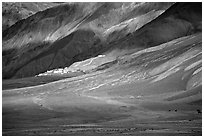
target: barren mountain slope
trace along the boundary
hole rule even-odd
[[[42,11],[48,8],[55,6],[57,6],[59,3],[40,2],[3,2],[2,5],[2,29],[3,31],[10,27],[10,26],[14,24],[18,21],[26,18],[40,11]]]
[[[3,86],[2,97],[2,135],[8,135],[106,135],[171,135],[202,136],[202,130],[202,11],[202,3],[175,3],[169,9],[170,3],[69,3],[48,9],[19,22],[3,32],[3,77],[12,79],[3,80]]]
[[[2,101],[3,105],[3,135],[201,135],[202,129],[202,82],[201,77],[202,69],[202,64],[201,60],[202,55],[201,46],[202,38],[201,33],[180,38],[161,45],[139,51],[119,59],[108,69],[99,71],[81,76],[70,78],[47,84],[33,87],[23,88],[3,91],[3,97]]]
[[[120,3],[117,5],[114,3],[72,3],[70,4],[65,4],[45,10],[17,23],[7,30],[3,32],[3,76],[4,78],[33,76],[50,69],[68,66],[74,62],[99,54],[101,50],[104,51],[104,47],[109,47],[108,43],[118,39],[118,35],[117,30],[121,31],[120,39],[124,37],[129,33],[136,30],[148,22],[149,22],[155,18],[163,12],[164,7],[171,4],[161,4],[159,9],[156,5],[156,10],[152,12],[152,7],[145,9],[147,4],[139,4],[140,8],[137,12],[144,13],[133,16],[131,14],[131,19],[126,20],[121,23],[124,17],[135,11],[138,6],[138,3],[132,3],[126,4]],[[113,31],[107,31],[114,25],[116,25]],[[121,20],[113,20],[112,17],[117,17]],[[108,40],[106,40],[110,36],[114,39]]]

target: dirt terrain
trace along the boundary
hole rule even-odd
[[[202,8],[202,2],[190,3],[186,2],[180,3],[145,2],[87,3],[50,3],[50,5],[42,4],[42,10],[37,3],[28,3],[28,14],[32,7],[37,5],[38,8],[34,7],[35,13],[26,17],[2,32],[2,132],[3,136],[14,135],[118,135],[171,135],[202,136],[202,130]],[[8,6],[8,14],[14,10]],[[8,19],[12,20],[9,14]]]
[[[16,85],[13,89],[3,90],[2,97],[2,109],[3,135],[152,135],[202,135],[202,49],[202,33],[195,34],[179,38],[157,46],[141,50],[122,56],[109,64],[102,65],[90,73],[45,84],[20,88]],[[17,80],[7,81],[6,86],[19,82],[23,83],[24,78]],[[89,64],[81,64],[89,66],[96,63],[93,58]],[[37,76],[36,79],[41,79]]]

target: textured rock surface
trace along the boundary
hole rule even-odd
[[[39,2],[3,2],[2,5],[2,29],[3,31],[10,27],[10,26],[14,24],[18,21],[26,18],[40,11],[42,11],[46,9],[51,7],[59,5],[57,4],[59,3]]]
[[[129,19],[140,16],[149,12],[152,12],[152,7],[145,9],[148,4],[131,3],[127,4],[119,3],[118,5],[113,3],[74,3],[70,4],[64,4],[38,13],[20,22],[3,32],[3,64],[4,68],[3,70],[4,78],[32,76],[50,69],[61,67],[68,66],[74,62],[96,55],[102,50],[104,51],[104,47],[109,47],[107,44],[103,33],[110,27],[119,23],[129,15]],[[162,12],[156,12],[151,14],[153,16],[144,21],[137,21],[141,26],[150,21]],[[156,10],[161,11],[165,7],[167,8],[169,4],[156,5]],[[114,16],[118,16],[120,20],[111,20]],[[136,11],[134,10],[140,5],[140,10]],[[139,13],[133,16],[135,11]],[[121,31],[126,34],[130,32]],[[133,27],[138,24],[137,22]],[[119,15],[123,14],[123,16]]]
[[[15,78],[32,76],[56,68],[63,68],[71,65],[72,63],[102,54],[105,52],[107,54],[116,51],[113,55],[116,57],[125,53],[122,51],[131,51],[131,49],[141,49],[157,45],[179,37],[189,35],[201,30],[200,26],[201,24],[201,8],[199,4],[177,3],[162,14],[162,10],[166,5],[160,5],[160,9],[156,6],[157,11],[152,11],[152,6],[150,9],[146,3],[132,3],[125,5],[123,3],[119,3],[118,5],[110,3],[82,3],[76,4],[64,4],[38,13],[4,31],[3,36],[3,78]],[[112,17],[121,15],[123,13],[119,21],[112,20]],[[138,6],[140,6],[140,11],[135,11]],[[128,19],[121,23],[121,20],[127,19],[127,15],[129,15]],[[94,9],[91,12],[87,7]]]

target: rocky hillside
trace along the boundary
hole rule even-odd
[[[95,135],[159,135],[188,135],[202,135],[202,49],[202,35],[199,33],[179,38],[160,45],[149,48],[121,57],[116,61],[99,67],[96,72],[61,80],[43,85],[41,77],[32,77],[36,79],[25,78],[10,80],[6,80],[8,90],[2,90],[2,131],[3,135],[88,135],[86,136]],[[80,67],[84,66],[87,67],[92,63],[99,61],[103,56],[99,55],[97,58],[91,58],[90,62],[79,62],[74,65]],[[60,68],[53,73],[63,73]],[[21,85],[28,87],[13,89]],[[31,86],[35,83],[39,84],[36,86]]]
[[[120,30],[131,21],[130,27],[137,29],[158,16],[164,11],[164,9],[171,5],[171,3],[164,3],[156,4],[152,7],[149,3],[69,3],[48,9],[31,16],[25,20],[20,21],[7,30],[3,32],[3,54],[4,78],[33,76],[34,75],[45,71],[51,69],[68,66],[74,62],[79,60],[86,59],[87,57],[96,55],[100,51],[104,49],[104,47],[108,47],[106,42],[107,36],[115,36],[115,31]],[[121,32],[125,36],[129,30],[133,31],[132,28]],[[155,7],[155,12],[153,12],[153,7]],[[112,26],[116,26],[111,31]],[[139,20],[140,17],[144,20]],[[35,67],[33,69],[33,63]],[[117,19],[116,21],[113,17]]]
[[[3,32],[3,44],[2,117],[2,135],[88,135],[138,135],[168,135],[202,136],[202,3],[196,3],[67,3],[44,10],[18,22]]]
[[[124,54],[131,53],[135,51],[160,44],[176,38],[192,34],[201,31],[201,7],[199,3],[177,3],[172,5],[172,3],[89,3],[70,3],[57,6],[38,13],[24,20],[20,21],[10,28],[3,32],[3,78],[16,78],[32,76],[52,69],[68,67],[75,62],[99,55],[99,54],[106,55],[104,61],[109,62],[107,59],[113,60]],[[102,61],[101,65],[105,63]]]
[[[48,8],[59,5],[59,3],[40,2],[39,2],[3,2],[2,5],[2,29],[3,31],[10,27],[10,26],[14,24],[18,21],[26,18],[40,11],[42,11]]]

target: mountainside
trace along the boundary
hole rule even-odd
[[[108,51],[118,49],[126,49],[131,48],[138,49],[149,47],[160,44],[179,37],[188,35],[198,31],[200,31],[201,25],[201,8],[199,4],[183,4],[181,3],[175,4],[160,16],[164,8],[170,3],[164,4],[156,5],[154,9],[145,3],[132,3],[126,4],[120,3],[116,5],[115,3],[76,3],[71,4],[65,4],[46,10],[17,23],[16,25],[3,32],[3,78],[7,78],[16,77],[14,78],[33,76],[51,69],[70,66],[74,62],[86,59]],[[114,54],[115,58],[119,55],[118,54]],[[155,19],[158,15],[159,18]]]
[[[3,127],[3,135],[101,135],[180,135],[202,135],[202,53],[201,49],[202,45],[202,35],[200,33],[180,38],[151,48],[145,49],[125,56],[111,63],[99,67],[96,72],[76,77],[65,79],[59,81],[33,87],[28,87],[17,89],[3,90],[3,113],[2,117]],[[29,79],[25,80],[21,79],[8,83],[10,85],[33,83]]]
[[[70,4],[65,4],[54,7],[38,13],[26,19],[18,22],[7,30],[3,32],[3,70],[4,78],[33,76],[50,69],[61,67],[69,66],[75,61],[81,60],[98,54],[104,47],[109,48],[108,44],[115,40],[122,39],[119,37],[124,37],[129,33],[136,30],[148,22],[149,22],[155,18],[163,12],[164,7],[168,7],[169,3],[156,4],[156,9],[153,13],[152,7],[145,3],[131,3],[127,4],[119,3],[72,3]],[[133,16],[134,12],[139,13]],[[113,17],[118,19],[116,21]],[[110,29],[114,27],[114,29]]]
[[[66,3],[41,11],[18,22],[3,32],[3,43],[2,48],[3,62],[2,73],[3,77],[2,86],[2,135],[9,135],[78,135],[100,135],[149,135],[202,136],[202,3],[152,3],[137,3]]]
[[[57,4],[59,3],[55,3],[37,2],[3,2],[2,5],[2,29],[3,31],[10,27],[10,26],[14,24],[18,21],[26,18],[40,11],[42,11],[46,9],[51,7],[59,5]]]

